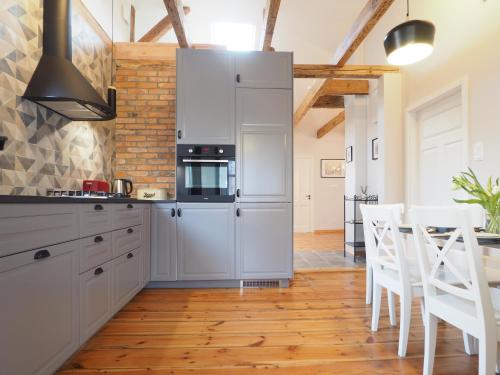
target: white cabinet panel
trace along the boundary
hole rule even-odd
[[[143,255],[143,286],[146,286],[151,279],[151,217],[152,213],[151,209],[151,205],[147,205],[144,209],[143,214],[143,229],[144,233],[143,248],[142,247]]]
[[[98,235],[79,240],[80,246],[79,254],[80,260],[80,271],[81,273],[106,262],[112,258],[112,236],[110,232]]]
[[[241,203],[238,208],[236,244],[237,242],[237,273],[240,279],[255,279],[268,278],[272,279],[283,278],[291,278],[293,274],[292,220],[291,203]]]
[[[112,241],[113,246],[112,254],[113,252],[113,257],[117,257],[129,251],[134,250],[143,246],[144,242],[144,233],[143,226],[142,225],[123,229],[112,232]]]
[[[234,64],[234,58],[232,52],[217,50],[178,49],[177,54],[177,130],[181,137],[177,139],[177,143],[190,144],[234,144],[235,140],[234,131],[234,87],[235,83]]]
[[[178,280],[218,280],[234,278],[235,245],[234,240],[235,224],[234,203],[178,203],[177,233],[178,255]]]
[[[126,204],[113,204],[112,221],[112,226],[113,230],[118,229],[135,226],[142,224],[143,216],[143,206],[141,205],[128,203]]]
[[[78,320],[79,315],[78,270],[78,240],[37,250],[18,254],[0,259],[0,299],[2,303],[0,311],[0,373],[5,374],[52,374],[77,349],[79,333]]]
[[[80,343],[82,344],[90,338],[112,315],[112,272],[111,261],[98,267],[91,269],[80,276]]]
[[[153,207],[152,235],[151,270],[151,280],[156,281],[172,281],[177,279],[177,237],[176,230],[177,226],[176,221],[176,204],[160,204]]]
[[[64,242],[75,239],[79,237],[77,206],[72,204],[5,204],[0,206],[0,257],[19,252]]]
[[[291,202],[292,198],[292,95],[291,90],[271,89],[237,89],[237,135],[238,139],[237,148],[237,188],[239,192],[238,202]]]
[[[237,83],[237,87],[270,88],[281,88],[292,89],[293,79],[293,64],[292,53],[286,52],[262,52],[253,52],[239,53],[235,55],[235,71],[239,78]]]
[[[83,237],[91,236],[100,233],[108,232],[112,230],[112,205],[108,204],[102,204],[80,204],[78,208],[79,210],[79,218],[80,236]]]
[[[142,275],[142,253],[141,249],[136,249],[112,261],[113,285],[113,290],[112,294],[113,298],[113,314],[120,309],[141,290],[143,282]]]

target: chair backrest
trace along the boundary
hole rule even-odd
[[[399,231],[399,227],[404,208],[403,204],[395,204],[391,205],[360,205],[363,218],[363,225],[366,255],[368,261],[372,267],[374,272],[378,272],[384,269],[389,269],[397,272],[401,282],[406,286],[410,287],[410,278],[408,265],[401,234]]]
[[[490,322],[494,322],[493,308],[483,265],[482,256],[473,227],[471,219],[471,210],[467,207],[453,206],[449,207],[414,207],[410,210],[410,214],[421,274],[425,297],[447,294],[474,303],[476,311],[476,317],[485,319]],[[450,230],[450,237],[446,240],[428,233],[427,227],[436,227],[455,228]],[[459,238],[463,238],[463,243],[456,243]]]

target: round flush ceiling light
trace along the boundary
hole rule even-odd
[[[393,65],[406,65],[415,63],[424,59],[432,53],[435,33],[435,27],[431,22],[419,20],[411,20],[401,24],[389,31],[384,40],[384,46],[386,53],[388,62]]]

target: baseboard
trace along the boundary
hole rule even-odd
[[[344,229],[333,229],[329,230],[314,230],[314,234],[342,234],[344,233]]]

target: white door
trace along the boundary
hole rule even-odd
[[[295,157],[294,170],[294,232],[312,232],[312,181],[313,159],[310,157]]]
[[[156,205],[153,209],[152,243],[151,256],[151,281],[172,281],[177,279],[177,241],[176,232],[177,228],[176,221],[176,203],[172,204],[166,204]]]
[[[458,91],[443,99],[429,105],[417,112],[418,138],[417,156],[418,174],[418,180],[417,203],[421,205],[448,205],[453,203],[452,197],[458,197],[458,193],[452,190],[452,178],[463,170],[467,156],[464,152],[464,134],[462,124],[462,106],[460,92]]]

